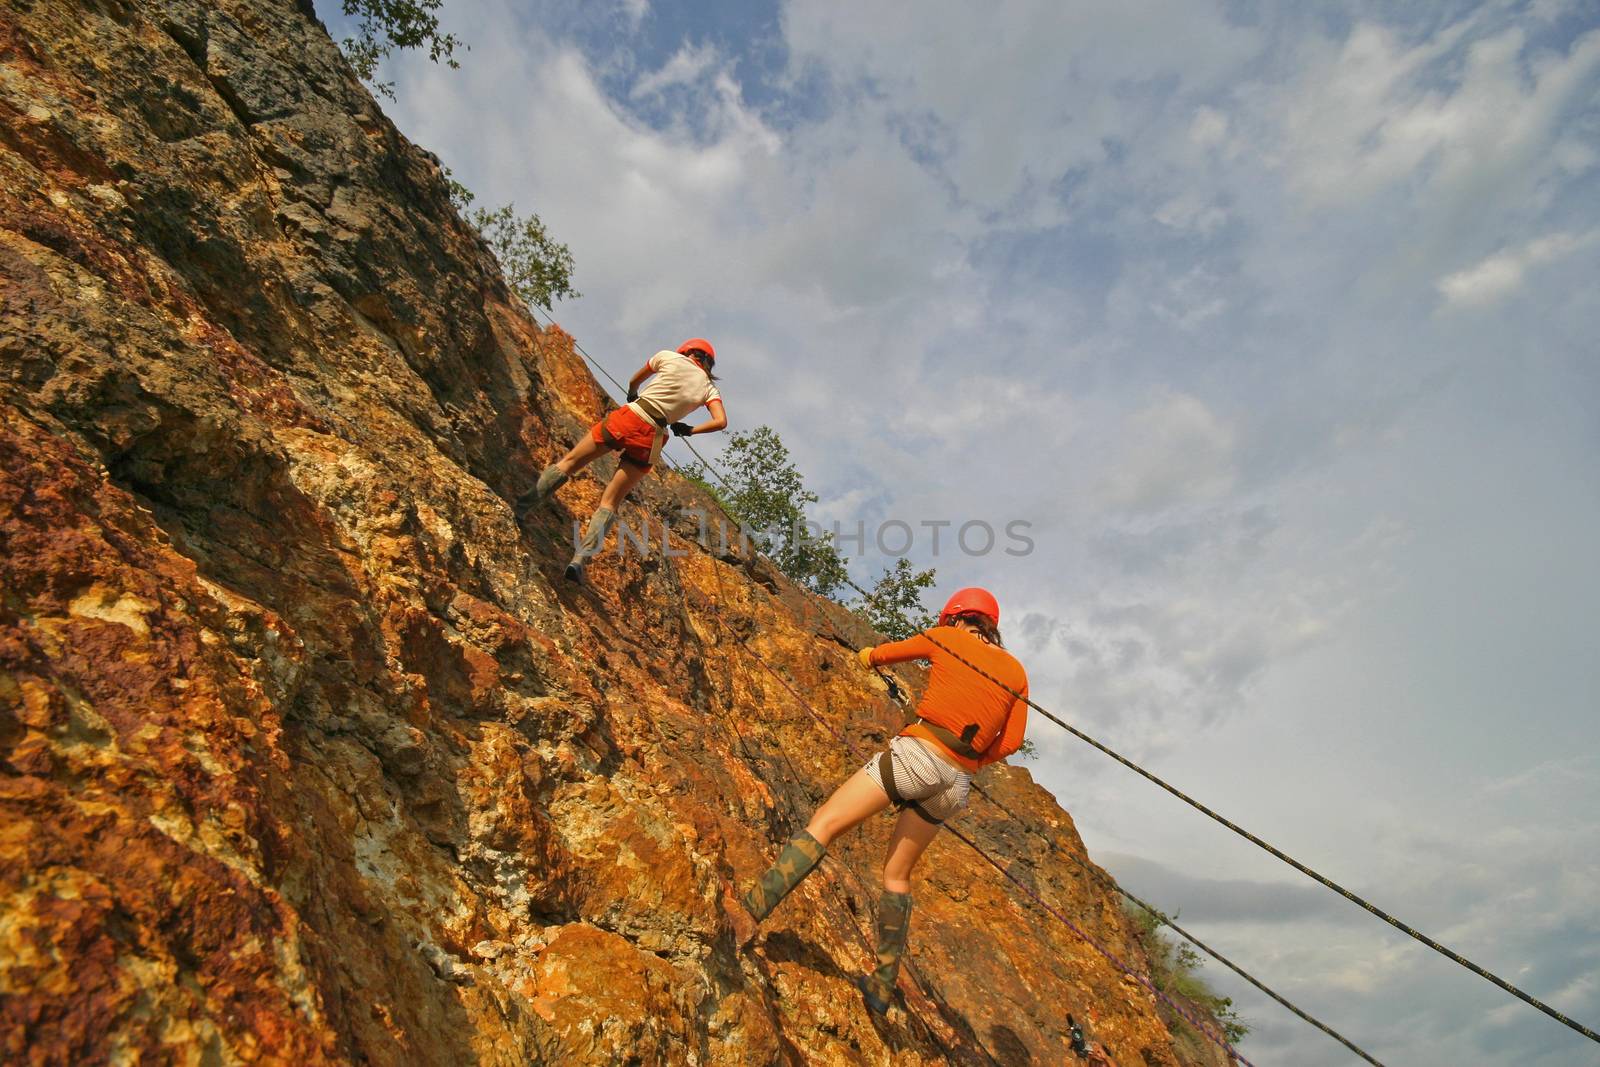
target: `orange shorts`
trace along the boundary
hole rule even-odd
[[[613,411],[603,420],[595,424],[590,433],[591,438],[596,442],[613,447],[619,447],[624,459],[648,471],[651,467],[651,455],[658,430],[653,424],[642,418],[629,407],[623,406]],[[618,444],[614,445],[607,441],[607,433]]]

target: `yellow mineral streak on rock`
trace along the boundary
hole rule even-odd
[[[156,605],[131,594],[121,592],[101,586],[95,586],[72,601],[68,607],[70,614],[77,617],[95,619],[125,626],[141,636],[149,634],[146,614],[156,609]]]

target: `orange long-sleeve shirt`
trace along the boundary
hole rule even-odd
[[[877,646],[867,656],[873,666],[923,659],[931,662],[929,682],[916,711],[918,716],[960,735],[972,722],[979,725],[971,746],[984,754],[978,761],[954,752],[928,728],[914,722],[901,732],[933,743],[970,772],[1010,755],[1023,743],[1028,704],[1011,694],[1028,695],[1026,672],[1014,656],[960,627],[941,626],[905,640]],[[1003,689],[962,662],[957,655],[986,672],[1008,687]]]

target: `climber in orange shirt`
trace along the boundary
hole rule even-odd
[[[928,685],[911,723],[881,752],[836,790],[813,815],[805,830],[786,844],[775,863],[742,898],[745,907],[758,923],[819,863],[830,841],[893,804],[902,809],[895,825],[883,870],[884,893],[879,907],[877,970],[858,982],[871,1011],[887,1012],[906,943],[911,907],[911,871],[944,822],[964,808],[975,771],[1016,751],[1022,744],[1026,722],[1027,677],[1022,665],[1003,648],[999,627],[999,606],[992,594],[980,588],[966,588],[949,598],[935,628],[906,640],[861,650],[859,660],[867,668],[918,659],[932,662]]]
[[[516,513],[520,521],[532,507],[552,499],[555,492],[574,474],[609,450],[621,452],[618,468],[607,485],[565,574],[569,579],[581,581],[588,561],[600,551],[618,506],[652,468],[668,435],[686,436],[719,431],[727,426],[726,414],[713,369],[716,357],[711,342],[703,338],[690,338],[675,351],[658,351],[630,380],[626,404],[595,424],[587,435],[562,458],[543,470],[534,487],[517,500]],[[704,405],[712,417],[696,427],[680,421]]]

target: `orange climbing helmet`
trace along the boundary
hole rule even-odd
[[[679,354],[688,355],[691,351],[698,349],[702,351],[714,362],[716,358],[715,351],[710,341],[703,338],[692,338],[682,343],[677,350]]]
[[[954,619],[960,616],[974,614],[986,617],[997,627],[999,623],[1000,610],[997,600],[989,591],[979,587],[968,587],[959,590],[950,597],[939,616],[939,625],[947,625]]]

